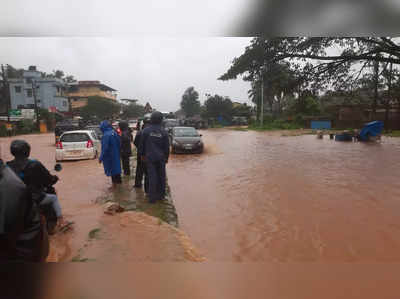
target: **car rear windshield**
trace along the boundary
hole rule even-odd
[[[199,136],[198,132],[193,128],[175,128],[174,134],[178,137],[195,137]]]
[[[89,140],[89,136],[85,133],[73,133],[69,134],[64,134],[61,139],[61,142],[85,142]]]
[[[168,127],[174,127],[179,125],[178,121],[172,120],[169,120],[165,121],[165,126]]]

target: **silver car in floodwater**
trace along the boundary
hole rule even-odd
[[[202,135],[198,133],[196,129],[192,127],[174,127],[171,131],[171,141],[172,153],[203,153],[204,145],[202,139]]]
[[[101,150],[101,143],[95,131],[91,130],[78,130],[76,131],[69,131],[62,134],[59,141],[56,144],[56,161],[72,160],[95,159],[97,158]]]

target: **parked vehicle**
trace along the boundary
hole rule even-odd
[[[54,230],[57,224],[58,219],[56,214],[52,206],[52,204],[39,204],[40,213],[42,214],[46,222],[46,224],[47,230],[50,235],[54,233]],[[57,183],[57,181],[52,185],[46,186],[44,192],[50,194],[52,194],[57,195],[56,190],[53,185]],[[62,170],[62,166],[60,164],[56,164],[54,168],[54,170],[58,172]]]
[[[69,131],[78,130],[81,128],[80,125],[79,121],[68,120],[65,120],[58,122],[55,127],[55,142],[56,144],[59,140],[61,135],[65,132]]]
[[[163,121],[163,125],[166,131],[170,134],[172,133],[172,128],[179,126],[179,121],[176,119],[166,119]]]
[[[136,130],[138,125],[138,121],[136,120],[131,120],[128,122],[129,128],[131,128],[132,130]]]
[[[174,127],[171,131],[171,141],[172,153],[203,153],[204,145],[201,136],[194,127]]]
[[[77,131],[64,132],[60,138],[56,145],[56,161],[71,160],[96,159],[101,150],[101,145],[97,135],[93,130],[81,130]]]
[[[206,121],[198,119],[192,119],[188,118],[181,121],[181,125],[190,127],[194,127],[196,129],[207,129],[208,127],[208,125]]]
[[[248,121],[246,117],[238,117],[236,116],[232,118],[232,124],[235,125],[245,126],[248,125]]]
[[[85,127],[85,130],[90,130],[95,132],[98,138],[96,139],[100,140],[101,140],[101,139],[103,135],[103,134],[99,126],[100,125],[89,125]]]

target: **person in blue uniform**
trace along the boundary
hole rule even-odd
[[[144,189],[145,193],[148,193],[148,178],[145,163],[142,159],[139,154],[139,149],[142,132],[149,124],[149,120],[144,118],[143,125],[141,129],[142,130],[138,130],[134,140],[134,144],[137,150],[137,162],[135,179],[135,183],[134,187],[137,188],[142,188],[143,177],[144,179]]]
[[[121,176],[121,171],[120,150],[121,152],[120,138],[109,122],[105,120],[100,124],[100,128],[103,133],[102,141],[102,149],[101,154],[99,158],[99,163],[103,163],[104,170],[106,175],[112,177],[112,184],[115,188],[117,185],[122,183]]]
[[[119,127],[121,131],[120,142],[121,140],[121,158],[124,174],[126,176],[130,176],[131,171],[130,170],[130,158],[132,154],[132,150],[131,146],[132,140],[132,134],[129,130],[129,126],[127,122],[123,121],[119,123]]]
[[[154,203],[158,200],[163,200],[166,192],[166,163],[168,163],[169,155],[169,139],[168,134],[162,127],[163,114],[157,111],[152,113],[150,120],[150,125],[142,131],[139,147],[139,156],[145,161],[149,183],[148,188],[148,194],[150,203]]]

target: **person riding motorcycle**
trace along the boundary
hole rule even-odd
[[[36,160],[29,159],[31,146],[24,140],[14,140],[11,144],[10,148],[11,154],[16,158],[13,160],[6,163],[20,178],[26,185],[31,193],[33,199],[39,206],[43,214],[45,214],[47,222],[55,222],[59,227],[64,226],[65,222],[61,211],[61,207],[54,189],[52,186],[60,179],[56,175],[52,175],[42,163]],[[49,233],[53,233],[54,226],[48,226]]]
[[[31,195],[26,186],[4,162],[0,158],[0,254],[0,262],[8,262],[12,261],[25,262],[44,262],[49,252],[49,242],[46,228],[41,222],[39,210],[36,203],[31,199]]]

